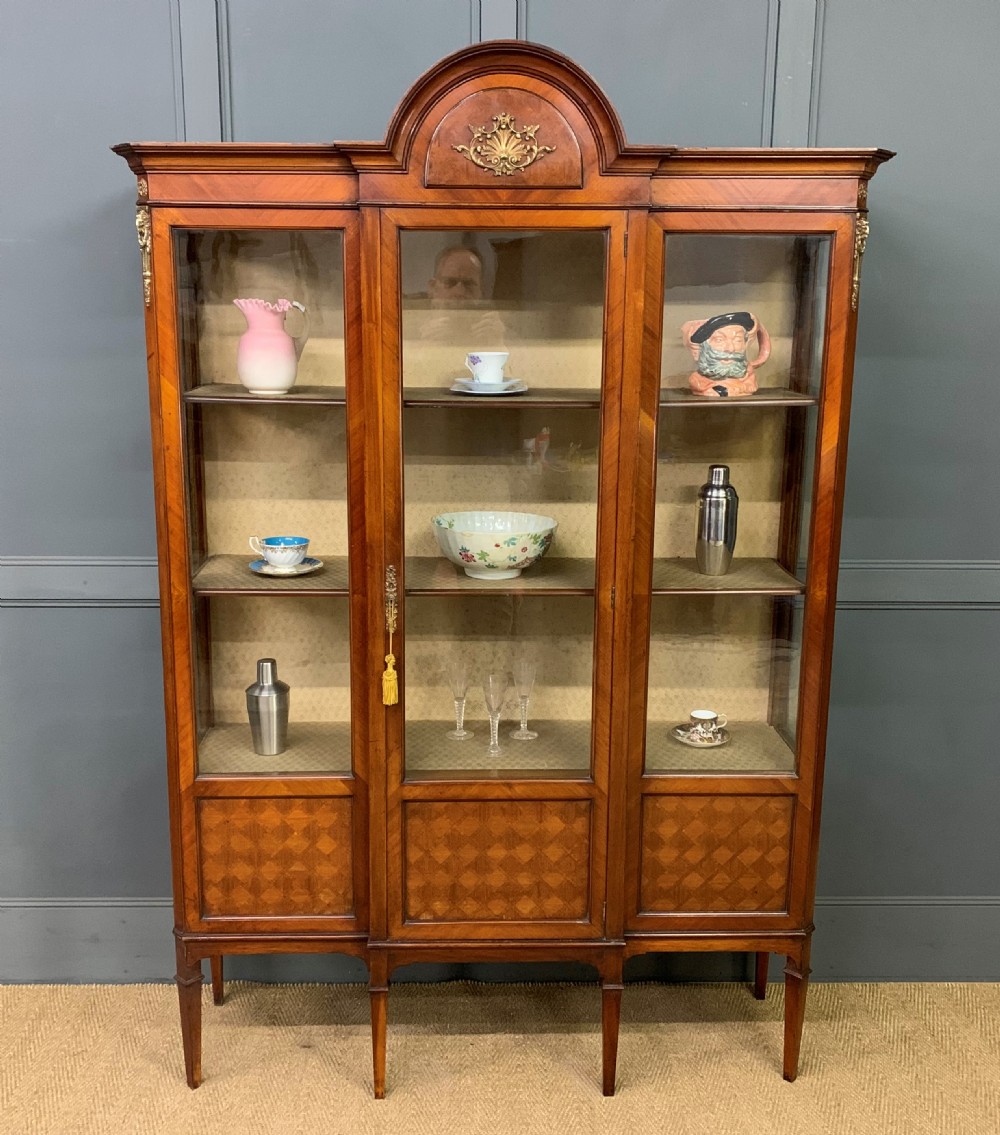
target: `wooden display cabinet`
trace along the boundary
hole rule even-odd
[[[745,951],[757,956],[755,992],[763,997],[769,953],[787,957],[784,1076],[796,1076],[807,980],[854,335],[869,180],[887,150],[698,150],[627,146],[613,109],[588,77],[562,56],[531,44],[482,43],[441,61],[406,94],[382,143],[328,145],[133,144],[116,147],[139,178],[137,224],[143,258],[160,556],[179,990],[188,1083],[201,1082],[200,964],[209,957],[218,1001],[225,954],[340,951],[364,959],[370,971],[375,1095],[385,1093],[386,996],[393,968],[416,961],[579,960],[596,967],[602,988],[603,1091],[613,1093],[624,960],[645,951]],[[440,554],[432,522],[438,514],[492,508],[553,517],[559,523],[550,552],[516,578],[472,578]],[[711,399],[690,392],[682,323],[750,310],[771,340],[755,395]],[[234,362],[244,320],[233,298],[300,301],[310,322],[295,385],[286,395],[255,396],[239,383]],[[701,575],[693,557],[697,489],[714,463],[727,464],[741,499],[736,557],[727,575]],[[253,752],[243,696],[260,656],[274,657],[292,692],[288,747],[276,757]],[[306,534],[322,569],[278,579],[250,571],[249,536]],[[499,396],[454,389],[470,350],[508,350],[507,377],[527,388]],[[535,682],[511,689],[493,753],[481,680],[528,662]],[[729,743],[705,748],[680,744],[672,730],[699,706],[728,716]],[[465,739],[455,739],[453,663],[466,671]],[[397,675],[398,703],[386,696],[387,654]],[[534,738],[512,737],[524,705]]]

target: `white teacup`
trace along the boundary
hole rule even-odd
[[[689,733],[696,739],[711,741],[717,740],[719,732],[728,722],[728,718],[724,715],[720,715],[714,711],[706,709],[697,709],[690,712],[690,720]]]
[[[465,361],[465,365],[472,375],[474,383],[485,385],[498,385],[504,381],[504,366],[509,356],[509,352],[492,351],[474,351],[467,354]]]
[[[253,535],[249,540],[249,546],[271,566],[279,568],[291,568],[301,563],[306,556],[309,544],[309,538],[298,536],[274,536],[262,538]]]

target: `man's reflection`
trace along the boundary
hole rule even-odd
[[[478,253],[469,248],[454,246],[442,250],[435,259],[434,274],[428,282],[427,293],[436,306],[453,306],[467,301],[482,299],[483,263]]]
[[[423,340],[453,343],[465,351],[478,349],[485,350],[503,348],[505,331],[503,322],[495,309],[483,306],[483,260],[476,250],[462,246],[450,246],[441,250],[436,257],[432,277],[428,280],[426,293],[432,309],[421,322],[419,335]]]

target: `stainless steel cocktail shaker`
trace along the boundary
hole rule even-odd
[[[729,467],[725,465],[711,465],[709,469],[709,481],[700,488],[698,498],[696,557],[698,569],[703,575],[725,575],[731,564],[736,540],[737,524],[738,496],[735,490],[729,483]]]
[[[246,688],[246,700],[254,751],[259,755],[274,756],[283,752],[287,744],[287,731],[289,707],[289,686],[277,678],[276,661],[272,658],[264,658],[257,661],[257,682]]]

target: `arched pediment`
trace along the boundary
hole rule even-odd
[[[548,48],[519,41],[494,41],[477,44],[443,59],[415,83],[394,113],[383,145],[342,144],[358,171],[419,173],[424,188],[581,189],[590,177],[609,173],[648,175],[668,150],[628,146],[617,114],[596,82],[571,60]]]

